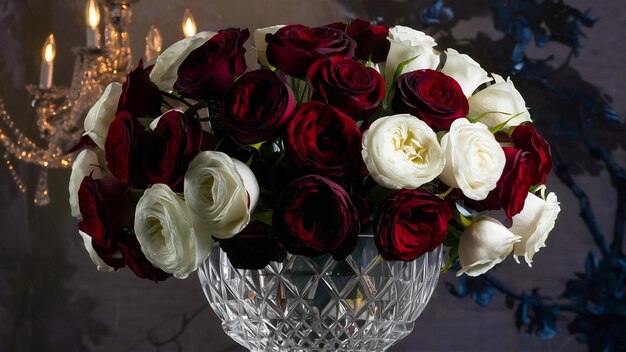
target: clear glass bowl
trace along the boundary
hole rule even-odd
[[[378,255],[373,238],[360,236],[356,250],[344,260],[336,261],[329,255],[314,257],[290,256],[282,263],[273,262],[262,270],[242,270],[232,267],[225,253],[217,246],[199,270],[200,282],[212,308],[221,320],[224,331],[239,344],[253,351],[384,351],[411,332],[415,321],[427,304],[436,285],[440,271],[442,250],[441,246],[411,262],[385,261]]]

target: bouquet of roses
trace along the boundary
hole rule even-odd
[[[85,118],[85,135],[72,169],[69,187],[72,215],[77,218],[86,249],[99,270],[110,271],[127,266],[143,279],[185,278],[205,261],[216,240],[236,268],[258,269],[291,255],[315,256],[329,254],[339,261],[354,251],[359,233],[372,233],[380,256],[387,260],[411,261],[443,244],[448,246],[448,266],[458,259],[462,268],[457,274],[481,275],[512,253],[516,260],[522,255],[529,265],[551,230],[560,209],[554,193],[545,194],[545,182],[552,165],[549,145],[534,128],[524,101],[510,80],[486,72],[471,58],[452,49],[437,51],[434,39],[412,28],[374,26],[362,19],[316,27],[297,25],[267,27],[253,32],[260,69],[247,68],[244,55],[250,31],[230,28],[215,32],[203,32],[174,44],[162,53],[151,67],[137,66],[123,84],[111,83]]]

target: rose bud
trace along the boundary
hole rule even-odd
[[[210,235],[219,239],[230,238],[243,230],[250,220],[250,216],[256,205],[260,193],[259,186],[253,172],[244,164],[236,159],[232,159],[225,153],[213,151],[205,151],[198,154],[189,165],[184,181],[184,189],[185,201],[191,212],[191,221],[196,232]]]
[[[387,28],[379,25],[375,26],[372,25],[367,21],[360,19],[355,19],[350,22],[346,32],[349,36],[357,42],[357,46],[355,50],[355,56],[360,59],[366,61],[371,61],[375,63],[385,62],[390,46],[390,42],[386,39],[389,32]]]
[[[402,63],[409,61],[400,73],[404,73],[422,69],[435,69],[439,63],[439,56],[435,54],[433,47],[436,45],[435,40],[423,32],[404,26],[394,26],[389,29],[388,39],[390,43],[390,47],[385,66],[385,76],[390,85],[398,68]]]
[[[301,170],[305,172],[313,172],[326,177],[358,177],[364,173],[365,167],[361,158],[361,144],[362,134],[355,121],[340,111],[326,104],[318,102],[308,102],[301,105],[287,127],[286,140],[287,156]]]
[[[254,144],[274,139],[281,133],[284,125],[293,114],[296,106],[295,98],[290,88],[270,70],[263,69],[245,73],[227,90],[222,103],[222,120],[229,134],[242,144]]]
[[[527,109],[524,99],[514,86],[513,82],[509,78],[505,81],[501,76],[494,74],[495,83],[480,91],[473,95],[469,103],[469,116],[472,118],[482,116],[479,121],[491,128],[506,122],[504,128],[517,126],[525,122],[531,122],[530,114]]]
[[[270,64],[289,75],[297,77],[305,77],[308,69],[317,59],[324,57],[338,56],[347,58],[351,58],[354,54],[356,46],[356,42],[352,39],[342,30],[325,26],[312,28],[301,25],[289,25],[281,28],[273,34],[266,35],[267,49],[267,58]]]
[[[122,85],[116,82],[113,82],[108,85],[102,95],[89,111],[86,116],[84,122],[84,135],[89,136],[98,147],[104,149],[105,142],[109,127],[115,117],[120,97],[122,93]]]
[[[244,269],[257,270],[262,269],[272,261],[282,262],[285,258],[286,254],[279,246],[277,239],[272,234],[272,227],[259,221],[255,221],[246,226],[240,233],[229,239],[223,239],[219,240],[221,249],[227,254],[228,258],[233,266],[238,269]]]
[[[427,124],[415,117],[407,114],[399,114],[380,118],[374,122],[364,134],[362,141],[362,157],[372,178],[383,187],[394,189],[414,189],[438,177],[443,170],[445,161],[443,157],[443,152],[434,132]]]
[[[182,192],[184,176],[190,162],[200,151],[203,136],[200,123],[197,119],[191,118],[179,110],[170,110],[152,122],[149,127],[153,130],[144,158],[143,163],[150,184],[162,183],[167,185],[175,191]]]
[[[412,261],[423,254],[436,248],[442,243],[446,236],[448,224],[452,217],[451,211],[447,203],[431,193],[422,189],[402,190],[388,196],[382,204],[374,221],[374,233],[375,243],[381,256],[386,260],[393,260]]]
[[[201,46],[191,52],[180,65],[178,71],[178,77],[174,85],[174,89],[186,97],[198,100],[200,99],[209,100],[221,99],[228,88],[234,81],[236,77],[241,75],[246,71],[245,50],[243,46],[250,34],[248,30],[228,29],[220,31]]]
[[[375,69],[366,67],[352,59],[337,57],[319,59],[309,69],[307,75],[307,81],[313,93],[311,100],[323,101],[343,112],[354,119],[360,119],[367,118],[381,103],[385,95],[385,83],[383,78]]]
[[[511,136],[516,147],[530,153],[532,158],[535,162],[536,169],[534,170],[531,184],[545,184],[546,179],[552,168],[552,158],[549,144],[536,130],[532,124],[528,124],[524,125],[520,125],[515,128]]]
[[[79,206],[78,191],[85,177],[90,176],[94,179],[101,179],[106,176],[110,176],[104,158],[104,154],[103,150],[96,148],[92,149],[84,149],[77,155],[72,165],[72,169],[69,184],[69,201],[72,216],[77,219],[82,219]]]
[[[124,229],[132,227],[134,212],[134,202],[126,192],[126,187],[118,179],[111,177],[100,179],[94,179],[90,176],[86,176],[83,180],[78,191],[79,206],[82,216],[82,220],[79,224],[79,229],[88,235],[100,246],[106,248],[115,248],[119,232]]]
[[[550,232],[553,228],[557,217],[560,211],[559,201],[554,193],[549,193],[545,200],[529,192],[525,201],[523,210],[518,214],[513,217],[512,222],[511,232],[521,237],[521,241],[514,245],[514,258],[519,263],[518,256],[524,256],[527,264],[531,266],[533,255],[541,248],[545,246],[545,242]]]
[[[162,96],[157,85],[152,82],[148,73],[144,69],[141,59],[138,66],[128,74],[126,80],[122,86],[122,92],[118,103],[117,112],[126,111],[136,118],[141,118],[151,116],[157,116],[161,114]]]
[[[471,123],[466,119],[462,118],[454,121],[451,125],[450,130],[441,140],[441,145],[444,153],[445,163],[443,171],[439,177],[442,182],[451,187],[459,188],[467,198],[478,201],[486,198],[490,191],[495,188],[506,163],[506,158],[504,152],[494,136],[485,125],[478,123]]]
[[[137,205],[135,215],[134,228],[137,239],[146,258],[155,266],[168,273],[172,274],[177,278],[185,278],[199,267],[208,256],[212,248],[212,236],[207,233],[197,232],[191,225],[191,213],[186,204],[184,199],[176,194],[167,186],[163,184],[156,184],[146,190]]]
[[[454,49],[448,49],[445,51],[446,55],[446,60],[441,72],[455,79],[459,84],[467,97],[471,96],[474,91],[482,84],[491,81],[486,71],[474,60],[469,56],[465,54],[461,54]]]
[[[459,253],[459,260],[462,267],[456,274],[458,276],[465,274],[475,277],[480,275],[486,272],[505,259],[512,251],[515,243],[520,242],[521,238],[510,231],[498,221],[490,217],[482,217],[465,229],[461,236],[458,249]]]
[[[485,200],[469,204],[478,210],[494,210],[504,208],[506,215],[509,219],[515,215],[522,211],[527,194],[530,189],[536,168],[534,160],[531,158],[531,154],[522,150],[510,147],[503,147],[506,159],[506,163],[501,176],[497,183],[496,188],[490,192]]]
[[[175,43],[163,51],[158,57],[150,73],[151,80],[162,90],[167,92],[171,92],[178,77],[178,70],[181,64],[193,50],[197,49],[218,33],[206,31],[197,33],[193,36],[183,39]]]
[[[458,83],[453,78],[434,70],[426,69],[411,72],[401,75],[396,83],[392,103],[393,110],[397,113],[407,113],[416,116],[424,121],[435,131],[448,130],[454,120],[465,117],[468,112],[468,101]]]
[[[131,187],[142,188],[147,185],[147,177],[141,163],[144,153],[144,149],[148,142],[149,134],[139,122],[132,116],[130,112],[122,111],[116,115],[109,128],[105,143],[105,156],[108,168],[112,174],[126,185]]]
[[[273,217],[273,227],[281,246],[290,253],[297,255],[316,256],[329,253],[337,260],[343,259],[354,250],[360,230],[359,216],[346,191],[339,185],[323,177],[316,175],[309,175],[300,178],[291,183],[280,195]]]

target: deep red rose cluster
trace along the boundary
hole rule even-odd
[[[443,244],[457,201],[474,210],[504,209],[509,219],[522,211],[527,194],[533,186],[545,183],[552,166],[549,144],[530,124],[522,124],[497,133],[507,162],[496,186],[483,201],[466,200],[460,192],[443,193],[446,187],[434,174],[431,182],[415,189],[385,189],[365,157],[367,153],[395,154],[384,162],[395,163],[410,159],[428,164],[428,153],[421,153],[424,144],[436,145],[455,120],[468,118],[469,103],[459,83],[452,77],[433,69],[418,69],[393,77],[382,77],[376,64],[385,62],[390,51],[389,29],[359,19],[344,23],[334,23],[316,27],[289,25],[265,36],[267,59],[273,69],[248,69],[245,58],[249,30],[229,28],[220,31],[177,60],[176,80],[166,88],[153,82],[142,63],[127,76],[104,145],[103,179],[85,176],[78,192],[81,220],[79,229],[91,237],[93,249],[104,263],[116,269],[127,266],[140,277],[158,281],[171,276],[148,262],[133,231],[136,205],[144,190],[156,184],[165,184],[179,197],[190,199],[185,177],[192,160],[205,151],[219,151],[239,160],[252,170],[258,184],[256,200],[248,188],[248,217],[236,227],[238,234],[218,242],[236,268],[261,269],[272,261],[282,261],[288,254],[314,256],[328,254],[340,261],[355,249],[361,231],[373,231],[376,246],[383,259],[411,261]],[[403,125],[390,132],[393,144],[374,151],[365,147],[377,119],[398,114],[412,114],[434,136],[427,141]],[[219,182],[219,176],[211,173],[206,182],[211,190],[210,182]],[[85,139],[80,146],[99,148]],[[210,194],[205,198],[227,198],[222,194]],[[245,183],[245,174],[231,179]]]

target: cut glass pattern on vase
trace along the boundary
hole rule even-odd
[[[424,309],[430,298],[436,284],[441,266],[441,246],[411,262],[386,261],[379,257],[372,237],[360,237],[356,250],[344,260],[336,261],[329,255],[314,257],[290,256],[282,263],[271,262],[264,270],[243,270],[233,268],[224,252],[217,246],[199,271],[201,284],[212,308],[221,320],[225,332],[238,343],[252,351],[384,351],[411,332],[415,321]]]

